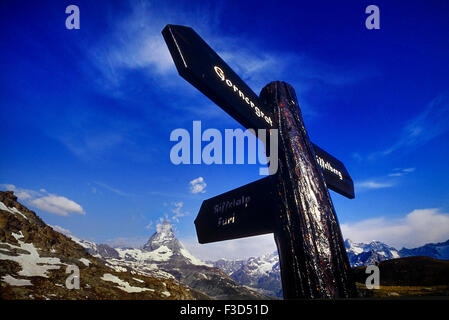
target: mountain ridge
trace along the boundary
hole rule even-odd
[[[231,260],[221,259],[214,261],[207,261],[215,266],[223,269],[235,280],[239,283],[256,289],[275,297],[282,298],[282,288],[280,280],[279,261],[277,251],[258,257],[254,257],[244,260]],[[355,268],[401,258],[412,256],[427,256],[433,258],[444,260],[449,260],[449,241],[433,244],[427,244],[418,248],[397,250],[397,249],[379,241],[374,240],[369,243],[357,243],[346,238],[345,245],[351,267]]]
[[[113,248],[106,245],[97,245],[98,250],[104,250],[99,256],[105,259],[116,267],[121,265],[117,260],[108,259],[108,253],[111,257],[111,249],[115,251],[117,256],[124,258],[132,256],[131,252],[137,250],[142,250],[148,252],[156,252],[162,248],[168,248],[177,252],[173,258],[181,260],[186,259],[186,256],[194,261],[196,260],[198,265],[212,266],[222,271],[233,280],[237,283],[252,289],[263,295],[267,295],[276,298],[282,298],[282,289],[280,277],[280,272],[277,251],[257,257],[251,257],[247,259],[239,259],[235,260],[223,259],[202,262],[189,253],[175,236],[170,224],[166,222],[158,226],[158,231],[154,233],[141,249],[124,248]],[[350,263],[352,267],[359,267],[399,258],[418,255],[422,255],[440,259],[449,259],[449,254],[443,255],[448,252],[443,248],[449,248],[449,241],[433,244],[429,244],[416,248],[409,249],[403,248],[400,250],[379,241],[374,240],[369,243],[357,243],[346,238],[345,245]],[[166,272],[166,268],[159,266],[159,273]],[[173,275],[173,268],[167,272],[166,276]],[[178,275],[176,279],[182,279],[182,276]],[[184,254],[179,253],[184,249]]]
[[[74,241],[80,244],[92,255],[105,261],[106,265],[118,271],[127,271],[133,273],[175,280],[185,284],[189,287],[205,294],[213,299],[265,299],[270,298],[259,290],[248,288],[239,284],[222,270],[198,259],[192,255],[176,237],[168,220],[158,226],[156,231],[141,248],[114,248],[105,244],[97,244],[93,242],[80,239],[73,236]]]
[[[18,202],[13,192],[0,192],[0,299],[40,299],[44,300],[59,299],[153,299],[209,299],[206,295],[187,287],[174,279],[165,279],[131,273],[126,270],[117,270],[109,267],[101,260],[93,256],[82,246],[49,226],[33,212]],[[69,278],[72,271],[75,277]]]
[[[158,231],[154,233],[141,249],[124,248],[113,248],[106,245],[97,245],[98,250],[104,250],[99,256],[106,259],[110,264],[124,267],[116,260],[112,259],[108,259],[108,253],[111,257],[111,249],[115,251],[116,255],[125,259],[132,256],[131,252],[137,250],[142,250],[148,252],[156,252],[162,248],[168,248],[177,252],[173,258],[180,260],[186,259],[186,256],[194,261],[196,260],[198,265],[211,266],[221,270],[229,277],[237,283],[241,285],[256,291],[262,295],[267,295],[276,298],[282,298],[282,290],[278,256],[276,251],[257,257],[251,257],[247,259],[239,259],[235,260],[223,259],[202,262],[189,253],[175,236],[170,224],[166,222],[158,226]],[[443,259],[449,259],[449,254],[443,255],[447,252],[445,248],[449,248],[449,241],[433,244],[429,244],[416,248],[409,249],[403,248],[399,250],[382,242],[374,240],[369,243],[357,243],[346,238],[345,245],[350,263],[352,267],[359,267],[399,258],[418,255],[428,256],[432,258]],[[166,267],[159,265],[159,273],[166,272],[166,276],[174,275],[173,268],[167,272]],[[182,275],[177,275],[176,279],[182,279]],[[185,250],[183,254],[179,252]]]
[[[145,285],[170,282],[173,292],[179,292],[171,297],[179,299],[211,298],[218,299],[265,299],[269,297],[282,298],[282,292],[278,256],[276,251],[257,257],[253,257],[243,260],[229,260],[223,259],[203,262],[191,254],[177,238],[169,221],[158,225],[156,231],[141,248],[114,248],[108,245],[80,239],[72,235],[63,235],[49,226],[33,212],[18,202],[13,192],[0,192],[0,259],[2,263],[0,268],[1,296],[7,298],[18,296],[23,297],[29,284],[37,288],[36,283],[45,283],[47,289],[52,286],[47,280],[38,282],[36,277],[44,278],[48,275],[57,274],[58,282],[62,281],[62,273],[55,271],[70,263],[78,265],[91,283],[105,289],[112,299],[121,297],[118,293],[126,288],[140,292],[144,291],[140,281],[144,281]],[[372,241],[368,243],[356,243],[346,238],[345,246],[352,267],[359,267],[405,257],[426,256],[437,259],[449,260],[449,241],[426,244],[420,247],[397,249],[379,241]],[[24,265],[20,262],[25,259],[24,252],[33,255],[39,263],[31,262],[40,267],[41,274],[23,275]],[[158,296],[133,293],[139,299],[160,299],[166,297],[159,292]],[[93,265],[104,274],[95,274],[84,269]],[[86,289],[83,297],[100,298]],[[42,289],[35,298],[49,298]],[[78,296],[75,294],[64,294],[59,290],[60,298]],[[114,289],[104,284],[109,282],[116,284]]]

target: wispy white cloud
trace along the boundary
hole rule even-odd
[[[378,240],[386,243],[399,249],[403,247],[411,248],[421,246],[427,243],[445,241],[449,239],[449,214],[442,212],[439,209],[432,208],[428,209],[415,209],[404,217],[395,219],[382,217],[364,220],[358,222],[346,223],[341,224],[342,233],[345,237],[357,242],[369,242],[373,240]]]
[[[19,188],[18,189],[15,185],[9,184],[0,184],[0,188],[10,191],[14,191],[14,193],[18,198],[20,200],[24,201],[36,196],[40,194],[39,193],[35,191],[27,189]]]
[[[85,212],[81,205],[72,200],[60,195],[53,194],[48,192],[43,188],[38,191],[28,189],[24,189],[11,184],[0,184],[0,187],[4,189],[14,191],[14,192],[18,198],[31,206],[42,210],[48,212],[62,216],[69,216],[70,213],[85,215]]]
[[[176,222],[179,222],[179,218],[183,217],[188,214],[183,209],[184,203],[182,202],[175,202],[174,204],[174,208],[171,210],[172,214],[171,219]]]
[[[173,77],[166,78],[176,74],[176,69],[161,32],[167,23],[178,24],[185,24],[194,23],[199,30],[208,31],[215,27],[214,18],[219,7],[213,3],[209,5],[195,6],[179,3],[160,2],[156,4],[149,1],[131,1],[129,13],[118,21],[114,21],[114,28],[101,39],[94,47],[89,50],[94,66],[100,70],[103,77],[98,78],[100,86],[110,92],[118,94],[127,73],[131,70],[141,70],[149,76],[157,76],[160,84],[169,85],[174,84]]]
[[[367,181],[356,182],[355,185],[356,190],[361,191],[359,190],[375,189],[379,189],[390,188],[394,186],[395,185],[391,182],[380,182],[372,180],[365,180]]]
[[[266,48],[262,50],[255,44],[242,37],[217,37],[213,40],[217,52],[225,62],[229,64],[234,71],[258,94],[261,89],[271,80],[281,78],[286,69],[292,64],[295,59],[293,54],[282,52],[272,52]]]
[[[174,11],[171,3],[158,4],[157,8],[150,2],[132,2],[130,13],[119,21],[114,21],[115,28],[98,41],[97,45],[90,49],[94,66],[100,70],[102,77],[95,77],[101,82],[101,86],[114,94],[119,94],[123,81],[130,70],[139,70],[151,77],[157,77],[159,86],[172,86],[183,82],[176,77],[176,69],[166,45],[161,35],[161,31],[166,23],[181,24],[192,26],[211,46],[257,94],[269,82],[275,79],[280,79],[291,82],[299,93],[305,92],[315,86],[320,88],[330,86],[338,87],[354,83],[373,75],[372,71],[361,71],[359,67],[352,69],[346,67],[340,67],[320,61],[301,53],[277,50],[267,47],[263,40],[250,38],[242,34],[225,34],[219,22],[223,11],[220,5],[214,2],[201,6],[177,4]]]
[[[387,176],[394,177],[399,177],[405,175],[401,172],[393,172],[395,173],[391,173]]]
[[[200,193],[204,193],[207,191],[205,190],[207,185],[203,177],[199,177],[189,182],[190,188],[190,192],[194,194]]]
[[[145,229],[150,230],[154,229],[159,230],[165,221],[169,221],[173,226],[173,223],[179,223],[181,218],[189,215],[189,212],[184,209],[184,202],[180,201],[177,201],[170,204],[171,205],[165,204],[163,205],[169,208],[163,215],[155,220],[150,220],[148,224],[145,227]]]
[[[400,182],[400,178],[410,174],[416,170],[413,166],[408,168],[394,168],[391,173],[385,176],[374,178],[369,179],[361,181],[355,181],[355,187],[357,191],[362,191],[380,189],[390,188],[396,186]]]
[[[265,44],[253,39],[249,39],[240,35],[233,35],[232,37],[219,35],[212,39],[214,47],[221,57],[233,68],[235,72],[253,88],[258,93],[266,84],[274,79],[279,79],[290,82],[295,88],[298,95],[307,91],[313,88],[331,87],[339,87],[352,84],[369,77],[373,76],[375,72],[366,70],[362,71],[358,68],[351,69],[346,67],[344,68],[329,64],[323,61],[318,60],[303,53],[277,50],[269,48]]]
[[[154,225],[153,221],[150,221],[145,227],[145,229],[152,230],[153,229],[153,225]]]
[[[389,147],[383,151],[372,154],[370,157],[375,158],[379,156],[385,156],[397,151],[414,147],[418,147],[448,132],[449,130],[449,94],[445,93],[436,97],[428,103],[424,111],[408,121],[402,129],[399,138]]]
[[[388,174],[389,177],[400,177],[408,174],[415,171],[417,169],[415,168],[395,168],[392,173]]]
[[[135,196],[134,194],[125,192],[116,188],[110,186],[110,185],[100,182],[94,181],[93,183],[97,184],[96,185],[101,187],[107,190],[120,196],[127,197],[131,197]],[[96,189],[95,192],[93,193],[96,193]]]

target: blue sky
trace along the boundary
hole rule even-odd
[[[356,199],[350,200],[331,192],[344,235],[356,241],[380,240],[396,246],[412,246],[449,239],[449,3],[445,1],[338,1],[294,1],[281,4],[274,1],[28,1],[1,1],[0,32],[3,40],[0,78],[1,132],[0,182],[2,189],[14,189],[23,203],[37,212],[48,224],[66,229],[81,238],[114,244],[140,245],[152,234],[161,218],[169,217],[178,235],[194,253],[203,258],[246,256],[272,250],[275,244],[270,236],[198,246],[193,222],[203,200],[258,179],[259,165],[173,165],[170,161],[170,132],[178,127],[192,131],[192,121],[201,119],[203,128],[240,128],[239,124],[178,75],[160,32],[167,23],[192,26],[248,84],[257,93],[271,80],[285,80],[295,87],[311,140],[343,161],[355,181]],[[374,3],[380,8],[380,30],[367,30],[365,8]],[[67,30],[65,7],[77,4],[80,10],[80,30]],[[192,193],[191,182],[196,179],[199,192]]]

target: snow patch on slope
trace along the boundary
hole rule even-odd
[[[28,220],[28,218],[21,212],[16,208],[14,207],[8,208],[4,203],[0,201],[0,210],[4,210],[9,212],[15,215],[19,215],[23,217],[24,219]]]
[[[193,256],[187,249],[183,248],[180,249],[181,254],[193,264],[196,265],[201,265],[212,266],[211,264],[207,264],[204,262]]]
[[[32,285],[31,281],[26,279],[19,279],[15,278],[8,274],[2,277],[1,280],[7,283],[12,286],[28,286]]]
[[[61,266],[64,265],[59,258],[41,257],[38,252],[37,248],[31,243],[25,243],[20,240],[23,236],[21,232],[18,234],[13,232],[12,234],[17,240],[19,244],[18,246],[7,243],[1,243],[7,245],[11,247],[11,252],[15,249],[19,249],[19,252],[25,251],[27,253],[21,253],[18,255],[7,255],[0,252],[0,260],[9,260],[17,262],[21,266],[22,270],[17,275],[32,277],[33,276],[39,276],[48,278],[48,271],[54,269],[60,269]]]
[[[133,293],[145,291],[154,291],[154,289],[153,289],[138,287],[131,286],[128,282],[122,280],[118,277],[114,275],[107,273],[102,276],[101,280],[112,282],[117,284],[119,289],[121,289],[121,290],[129,293]]]
[[[146,251],[139,249],[130,248],[122,249],[118,248],[114,249],[119,253],[120,258],[125,259],[132,260],[137,262],[152,261],[162,262],[163,261],[168,261],[173,254],[173,253],[167,246],[161,246],[155,250],[151,251]]]

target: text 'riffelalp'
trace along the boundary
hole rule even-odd
[[[220,213],[224,213],[230,209],[233,209],[239,206],[247,206],[251,199],[249,196],[245,196],[243,194],[240,198],[236,199],[235,198],[231,200],[225,201],[221,203],[214,206],[214,213],[216,214]]]

